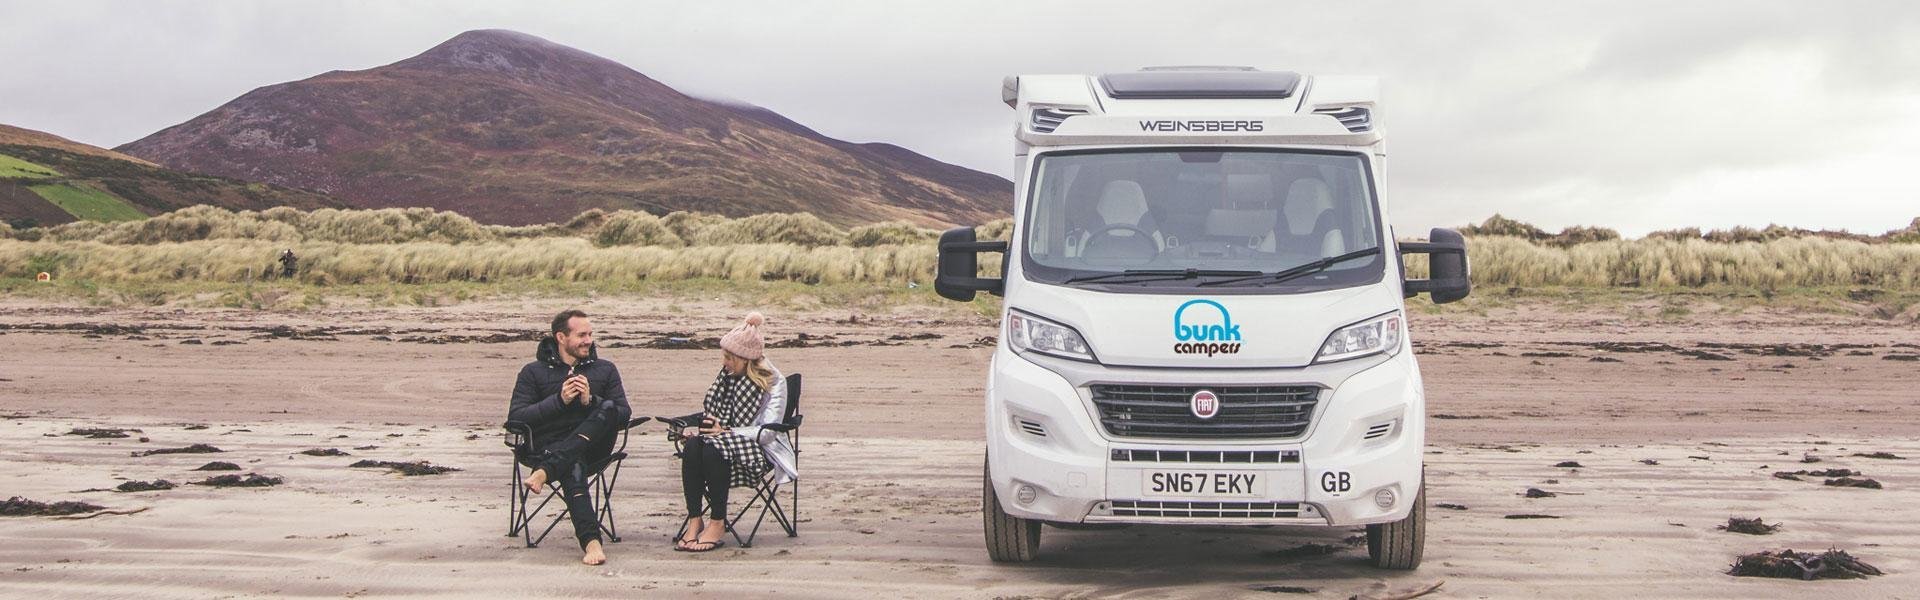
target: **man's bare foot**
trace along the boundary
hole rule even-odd
[[[600,565],[606,562],[607,558],[599,540],[594,540],[587,543],[582,560],[583,564],[590,565]]]
[[[523,479],[523,483],[530,493],[538,493],[545,487],[547,480],[547,475],[544,469],[535,469],[527,477]]]
[[[680,533],[676,538],[675,546],[677,550],[685,550],[691,544],[697,541],[699,533],[704,530],[705,522],[703,516],[690,516],[686,520]]]

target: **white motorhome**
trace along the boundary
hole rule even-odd
[[[994,561],[1028,561],[1038,555],[1042,524],[1074,528],[1107,524],[1367,526],[1369,554],[1379,568],[1411,569],[1421,560],[1425,517],[1423,458],[1425,406],[1421,375],[1408,338],[1403,299],[1422,292],[1443,303],[1469,294],[1464,242],[1453,230],[1433,229],[1427,243],[1396,243],[1383,210],[1385,154],[1375,79],[1311,76],[1238,67],[1172,67],[1103,75],[1031,75],[1006,78],[1002,99],[1016,110],[1016,199],[1010,241],[978,240],[972,227],[949,230],[941,237],[937,293],[964,302],[983,291],[1004,296],[1003,335],[991,361],[985,411],[987,446],[983,501],[986,544]],[[1430,278],[1406,280],[1402,254],[1428,254]],[[1001,253],[1000,277],[980,277],[978,253]]]

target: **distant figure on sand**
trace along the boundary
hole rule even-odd
[[[787,396],[783,377],[764,356],[763,316],[755,311],[720,339],[724,363],[703,399],[703,411],[680,419],[694,424],[683,429],[682,476],[687,515],[675,545],[679,551],[706,552],[724,546],[729,488],[754,485],[772,468],[783,483],[797,478],[795,453],[784,437],[762,429],[765,425],[782,422]]]
[[[278,260],[282,266],[282,271],[281,276],[284,278],[293,278],[297,272],[297,267],[298,259],[295,255],[292,249],[286,249]]]
[[[597,357],[590,320],[583,311],[567,309],[552,318],[551,335],[540,340],[535,359],[521,369],[512,394],[508,419],[528,423],[539,462],[522,483],[534,493],[541,493],[551,479],[559,481],[576,536],[584,553],[582,563],[595,566],[606,562],[599,523],[582,466],[610,456],[618,434],[631,415],[621,378],[613,363]]]

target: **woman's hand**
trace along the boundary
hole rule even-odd
[[[701,434],[701,428],[694,426],[686,426],[680,433],[682,438],[688,438],[695,437]]]
[[[698,431],[703,435],[716,435],[730,431],[727,427],[720,425],[715,419],[707,418],[702,420],[702,426]]]

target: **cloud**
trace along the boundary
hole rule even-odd
[[[62,2],[0,7],[0,52],[25,57],[0,84],[0,122],[43,129],[91,143],[114,146],[190,118],[256,87],[339,69],[360,69],[403,59],[468,28],[516,29],[611,58],[689,93],[765,106],[829,135],[857,141],[888,141],[964,166],[1010,176],[1012,114],[997,98],[1001,76],[1022,73],[1100,73],[1156,64],[1240,64],[1313,72],[1381,75],[1393,174],[1391,208],[1403,231],[1463,223],[1500,212],[1549,227],[1600,223],[1631,233],[1687,225],[1782,223],[1879,231],[1904,224],[1920,211],[1920,182],[1890,165],[1920,160],[1909,140],[1920,133],[1920,6],[1899,2],[1856,2],[1827,6],[1793,2],[1309,3],[1244,2],[922,3],[863,1],[838,3],[740,2],[673,3],[351,2],[258,5]],[[1804,210],[1816,178],[1837,178],[1824,211]]]

